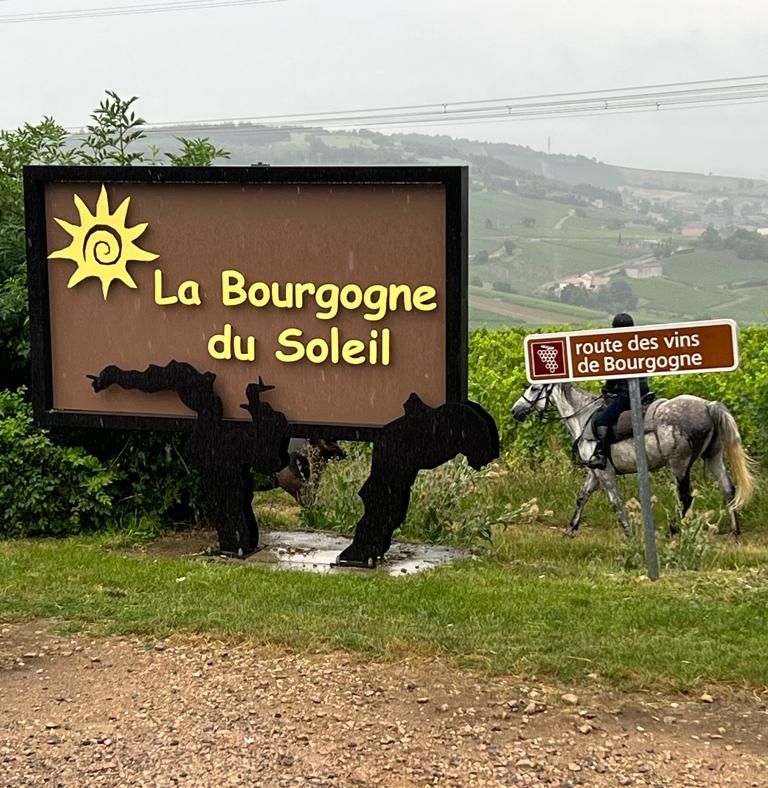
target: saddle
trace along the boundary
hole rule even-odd
[[[611,443],[616,443],[632,437],[633,435],[632,418],[631,409],[621,413],[613,429]],[[644,432],[652,432],[655,428],[655,412],[659,404],[667,401],[667,399],[657,398],[650,403],[642,406],[642,410],[644,418]]]

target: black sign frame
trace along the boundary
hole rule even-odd
[[[99,428],[189,432],[195,417],[172,417],[55,410],[53,406],[53,388],[45,199],[45,185],[56,182],[65,183],[261,184],[324,185],[368,184],[373,185],[441,185],[445,191],[445,276],[446,288],[445,321],[446,350],[445,363],[445,403],[466,401],[468,385],[468,169],[464,166],[275,166],[173,167],[158,166],[112,167],[40,166],[24,167],[24,186],[31,350],[31,393],[35,419],[42,427]],[[373,441],[383,428],[356,424],[289,422],[291,436],[309,438],[330,437],[347,440]]]

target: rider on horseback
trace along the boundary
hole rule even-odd
[[[629,383],[627,379],[613,379],[605,382],[601,392],[603,403],[593,418],[595,435],[597,443],[594,453],[587,462],[587,466],[592,469],[604,470],[607,466],[610,445],[613,441],[613,431],[621,413],[630,409]],[[613,318],[612,328],[621,328],[634,326],[633,318],[628,313],[619,313]],[[643,403],[652,401],[654,396],[650,391],[646,378],[639,378],[640,393]]]

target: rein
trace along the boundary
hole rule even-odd
[[[553,413],[545,418],[545,414],[550,413],[549,408],[554,387],[554,384],[547,384],[542,389],[535,399],[531,400],[526,397],[524,392],[521,398],[532,407],[541,399],[541,393],[545,391],[544,405],[542,409],[537,411],[540,421],[556,421],[560,420],[565,421],[579,415],[593,406],[594,406],[597,400],[593,400],[587,403],[582,407],[566,415],[560,415],[557,411]],[[586,427],[592,419],[588,419],[581,434],[582,436]]]

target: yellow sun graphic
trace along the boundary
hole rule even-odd
[[[75,193],[74,202],[79,214],[80,224],[76,225],[54,216],[55,221],[72,237],[71,244],[48,255],[49,259],[66,259],[76,263],[78,267],[68,281],[68,289],[73,287],[87,278],[95,277],[101,280],[103,296],[106,301],[110,285],[117,280],[132,288],[138,287],[127,270],[128,262],[148,262],[157,259],[158,255],[140,248],[135,242],[147,228],[148,223],[141,223],[132,227],[126,227],[126,219],[131,197],[126,197],[114,212],[110,214],[109,199],[103,184],[96,205],[96,211],[93,215],[82,199]]]

